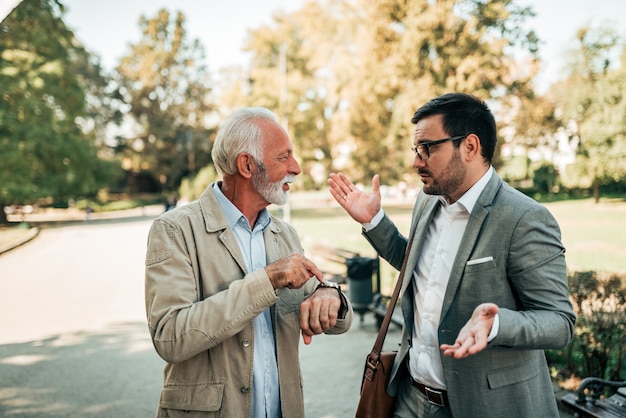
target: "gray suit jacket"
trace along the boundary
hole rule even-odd
[[[569,298],[564,252],[558,224],[546,208],[506,184],[494,173],[473,209],[452,269],[443,304],[438,332],[440,344],[453,344],[460,330],[470,317],[475,307],[484,302],[492,302],[499,306],[500,325],[498,335],[483,352],[458,360],[441,355],[451,409],[455,417],[469,418],[558,417],[557,405],[543,350],[563,348],[573,337],[575,318]],[[401,305],[405,323],[399,352],[396,358],[388,391],[395,395],[399,381],[408,373],[406,366],[413,325],[413,296],[412,275],[430,222],[439,204],[438,198],[421,192],[415,205],[411,230],[416,229],[415,240],[410,253],[401,292]],[[402,264],[407,241],[386,215],[378,226],[364,235],[382,257],[399,270]]]

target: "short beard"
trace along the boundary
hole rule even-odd
[[[466,176],[467,170],[461,159],[459,148],[457,148],[448,164],[444,168],[439,175],[441,180],[436,180],[432,175],[432,173],[425,170],[421,170],[430,176],[432,180],[432,184],[428,185],[424,185],[423,190],[426,194],[447,196],[454,195],[464,181]]]
[[[295,180],[295,175],[291,174],[284,177],[283,179],[273,183],[270,182],[266,166],[262,162],[255,161],[257,170],[254,173],[252,177],[252,183],[257,192],[269,203],[277,205],[284,205],[288,199],[289,193],[283,190],[282,186],[286,183],[293,183]]]

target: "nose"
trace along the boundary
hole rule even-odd
[[[412,167],[415,169],[417,169],[426,165],[426,161],[424,160],[416,153],[413,160]]]
[[[301,172],[301,168],[299,164],[296,159],[292,156],[290,158],[289,172],[295,174],[295,175],[299,175]]]

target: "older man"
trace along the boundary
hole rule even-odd
[[[294,156],[292,143],[272,112],[262,108],[239,109],[226,120],[219,130],[212,152],[213,161],[222,178],[204,191],[199,200],[164,214],[153,223],[149,236],[146,260],[146,306],[150,332],[157,352],[166,362],[163,387],[158,410],[158,417],[178,416],[181,411],[191,412],[194,417],[304,417],[302,382],[298,354],[300,332],[308,345],[313,335],[321,333],[338,334],[347,331],[352,321],[352,308],[336,284],[325,282],[319,269],[303,255],[303,250],[295,229],[267,211],[268,204],[286,204],[290,185],[301,170]]]

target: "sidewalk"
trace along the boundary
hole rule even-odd
[[[4,228],[0,230],[0,255],[22,245],[36,237],[39,233],[39,227],[23,228],[14,227],[9,229]]]
[[[40,212],[24,215],[9,215],[7,219],[15,225],[7,227],[0,227],[0,255],[1,255],[28,242],[36,237],[40,232],[42,228],[52,226],[65,225],[75,223],[80,223],[104,221],[116,219],[131,219],[145,217],[155,217],[163,213],[164,209],[162,205],[152,205],[130,209],[106,212],[91,213],[88,219],[84,212],[73,209],[47,209]],[[28,227],[21,228],[19,222],[32,225],[29,229]]]

